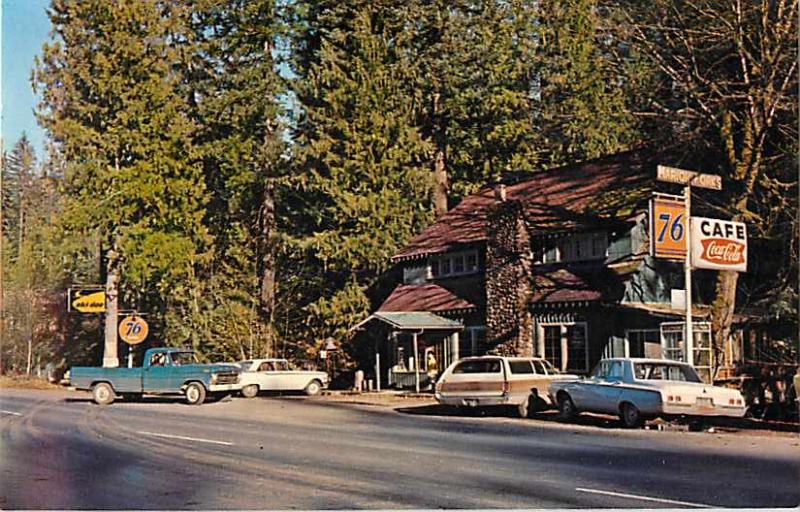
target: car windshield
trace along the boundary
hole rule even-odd
[[[182,365],[194,364],[197,362],[195,357],[192,352],[173,352],[171,355],[172,363],[177,366]]]
[[[244,360],[246,361],[241,361],[237,363],[243,371],[248,371],[250,370],[253,363],[253,361],[251,360]]]
[[[694,369],[688,365],[669,364],[659,363],[634,363],[634,374],[636,379],[643,380],[662,380],[675,381],[694,382],[699,383],[701,380]]]

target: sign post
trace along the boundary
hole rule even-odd
[[[657,180],[684,185],[683,193],[684,205],[684,227],[689,228],[691,223],[691,186],[717,190],[721,190],[722,184],[720,176],[698,173],[693,171],[658,165],[657,170]],[[683,233],[685,240],[684,268],[685,276],[685,359],[689,364],[694,365],[694,341],[692,307],[692,236],[686,228]]]
[[[690,365],[694,366],[694,339],[693,326],[692,303],[692,284],[691,261],[691,233],[686,233],[686,255],[684,259],[685,283],[686,292],[685,297],[686,310],[685,317],[685,324],[686,338],[685,342],[686,360]],[[685,219],[687,219],[687,224],[690,223],[691,215],[691,179],[684,188],[685,208]]]

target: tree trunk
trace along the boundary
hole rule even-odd
[[[448,211],[448,194],[449,188],[446,164],[446,128],[441,110],[440,99],[440,94],[436,93],[433,98],[433,114],[435,129],[434,139],[436,147],[433,164],[434,181],[433,194],[433,200],[435,215],[438,219]]]
[[[716,291],[716,297],[712,305],[712,331],[713,335],[712,346],[714,358],[714,365],[718,366],[720,362],[718,356],[724,353],[725,345],[729,336],[730,336],[736,302],[736,294],[738,279],[738,272],[732,271],[720,271],[717,276]]]
[[[28,308],[25,321],[25,336],[27,340],[26,376],[30,377],[32,373],[33,351],[33,341],[34,331],[33,327],[34,323],[34,316],[36,308],[34,292],[30,284],[25,291],[26,307]]]
[[[103,367],[119,367],[118,350],[118,307],[119,267],[119,254],[112,248],[107,251],[106,256],[106,283],[105,287],[106,297],[105,327],[104,334],[104,344]]]
[[[260,284],[260,307],[261,317],[266,327],[265,342],[267,352],[266,356],[271,358],[274,354],[274,325],[276,257],[274,240],[276,224],[275,211],[274,186],[268,178],[264,190],[260,217],[261,223],[261,239],[259,244],[260,252],[261,275]]]

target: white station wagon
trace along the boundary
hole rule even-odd
[[[570,419],[581,411],[618,415],[625,426],[631,428],[641,426],[646,418],[686,416],[724,416],[743,417],[746,409],[742,395],[737,390],[713,386],[703,383],[693,367],[687,363],[661,359],[613,358],[600,361],[588,379],[552,382],[548,390],[551,399],[558,405],[563,419]]]
[[[505,357],[497,356],[481,356],[464,358],[451,364],[436,383],[435,398],[440,404],[458,407],[463,406],[473,407],[480,406],[515,406],[520,417],[528,417],[531,408],[542,408],[550,405],[546,390],[550,383],[556,380],[578,378],[574,375],[562,374],[545,359],[539,358]]]
[[[286,359],[254,359],[239,362],[238,364],[242,369],[239,382],[242,395],[247,398],[253,398],[261,391],[304,391],[307,395],[312,396],[317,394],[329,384],[327,372],[317,371],[294,370]]]

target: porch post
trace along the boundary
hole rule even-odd
[[[450,363],[454,362],[459,360],[459,334],[456,330],[451,336],[451,359]]]
[[[412,335],[413,339],[414,360],[415,382],[415,386],[416,394],[420,392],[419,367],[418,337],[418,335],[415,331]]]
[[[376,381],[376,387],[377,391],[381,391],[380,357],[380,353],[377,349],[375,355],[376,363],[375,361]]]

